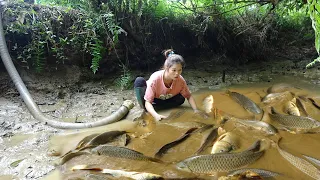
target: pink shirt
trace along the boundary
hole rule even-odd
[[[147,82],[147,86],[144,98],[147,101],[152,103],[155,97],[156,98],[164,100],[168,99],[180,93],[182,96],[188,99],[191,95],[191,94],[185,80],[184,79],[181,75],[175,80],[173,82],[170,88],[166,87],[163,80],[164,70],[160,70],[160,71],[155,72],[152,74]]]

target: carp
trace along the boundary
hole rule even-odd
[[[234,153],[219,153],[215,154],[203,155],[193,156],[186,159],[177,163],[176,166],[179,170],[195,173],[208,174],[213,174],[217,172],[226,172],[237,169],[254,162],[262,156],[265,150],[261,146],[261,140],[258,140],[248,149],[242,152]]]
[[[227,91],[226,93],[230,95],[230,97],[244,108],[250,112],[254,114],[261,114],[262,112],[261,108],[254,102],[250,99],[247,97],[239,93],[235,92]]]

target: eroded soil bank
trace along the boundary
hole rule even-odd
[[[40,75],[21,70],[20,73],[30,92],[42,111],[48,116],[70,122],[74,122],[93,121],[100,117],[108,116],[118,108],[124,100],[131,100],[135,101],[133,91],[131,90],[120,90],[112,84],[116,77],[107,76],[98,78],[93,76],[88,70],[81,69],[77,67],[68,67],[62,70],[44,73]],[[59,130],[51,128],[36,120],[31,116],[6,72],[3,70],[0,77],[0,129],[0,175],[8,175],[7,178],[13,177],[17,179],[40,179],[55,169],[53,162],[57,157],[47,155],[53,153],[48,149],[50,137],[64,132],[64,130]],[[298,84],[302,83],[306,88],[311,90],[320,85],[320,71],[318,67],[308,70],[304,69],[305,65],[309,61],[302,61],[296,62],[288,60],[282,60],[229,68],[231,67],[216,66],[212,64],[202,65],[195,65],[192,69],[187,67],[182,74],[187,81],[190,89],[193,93],[202,89],[227,89],[230,85],[239,84],[244,84],[248,87],[255,84],[260,83],[270,85],[281,82]],[[137,105],[131,110],[127,119],[132,119],[137,116],[136,112],[141,112]],[[132,72],[135,74],[142,74],[147,78],[152,72]],[[196,101],[199,106],[201,103],[202,99],[199,97]],[[225,78],[223,78],[223,70],[225,73]]]

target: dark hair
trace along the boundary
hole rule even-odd
[[[163,69],[169,68],[173,66],[175,64],[181,64],[181,65],[184,69],[185,63],[184,59],[181,55],[177,54],[174,53],[173,49],[167,49],[163,51],[163,54],[166,58],[165,62],[162,68]]]

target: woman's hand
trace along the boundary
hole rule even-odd
[[[197,109],[194,109],[195,116],[196,115],[197,115],[201,117],[202,118],[207,119],[209,117],[208,114],[207,114],[204,112]]]
[[[164,119],[168,117],[163,115],[158,114],[154,117],[156,121],[162,121],[160,120]]]

